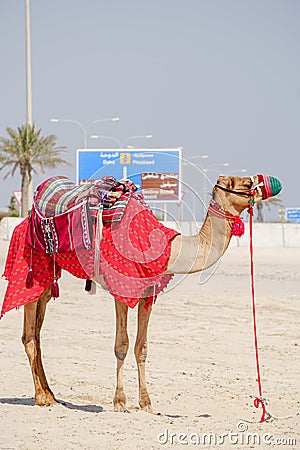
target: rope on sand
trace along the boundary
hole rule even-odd
[[[295,414],[284,416],[275,416],[275,415],[268,412],[265,413],[264,422],[272,422],[275,420],[282,420],[294,418],[300,415],[300,412],[295,413]],[[255,424],[256,423],[261,423],[261,421],[258,422],[258,421],[253,420],[253,421],[245,419],[239,419],[243,421],[243,422]]]

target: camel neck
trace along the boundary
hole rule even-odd
[[[228,247],[231,237],[231,232],[233,221],[220,217],[208,212],[201,228],[198,234],[193,236],[177,236],[174,240],[172,244],[171,254],[168,266],[168,271],[176,274],[185,273],[195,273],[207,269],[216,263],[224,253]]]
[[[212,266],[217,262],[227,249],[231,239],[232,220],[227,220],[210,213],[208,213],[202,226],[198,234],[193,239],[197,242],[198,250],[197,256],[192,268],[192,272],[198,272],[207,269]]]

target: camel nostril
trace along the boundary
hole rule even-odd
[[[258,177],[259,183],[263,183],[262,184],[261,188],[263,197],[264,200],[268,198],[276,195],[280,192],[282,188],[282,184],[281,183],[277,178],[266,175],[258,175]]]
[[[274,196],[278,194],[282,189],[282,184],[278,179],[274,177],[270,177],[270,184],[272,188],[272,195]]]

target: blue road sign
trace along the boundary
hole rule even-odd
[[[300,208],[286,208],[286,220],[290,222],[296,223],[300,223]]]
[[[119,180],[128,178],[133,181],[143,193],[147,200],[156,201],[178,201],[181,196],[180,182],[181,149],[122,149],[81,149],[77,150],[77,166],[76,171],[78,184],[88,182],[102,178],[104,176],[112,176]]]

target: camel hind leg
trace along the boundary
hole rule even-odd
[[[51,297],[50,291],[50,287],[45,290],[40,299],[35,302],[30,303],[24,306],[24,323],[22,340],[31,368],[35,391],[35,404],[41,406],[48,406],[57,402],[48,384],[42,363],[40,339],[40,333],[44,318],[47,304]]]
[[[147,389],[146,380],[145,367],[147,356],[147,332],[152,308],[150,305],[146,311],[145,306],[146,298],[142,298],[139,303],[138,308],[138,323],[136,339],[134,350],[138,371],[139,393],[139,404],[142,409],[148,412],[153,413],[151,402]]]
[[[128,306],[122,303],[115,299],[116,323],[116,328],[115,345],[114,349],[117,360],[117,381],[115,394],[113,402],[114,404],[114,411],[118,412],[128,412],[126,405],[126,396],[124,391],[123,376],[124,362],[128,351],[129,341],[127,330]]]

